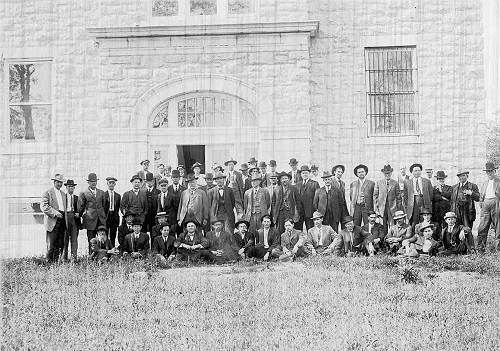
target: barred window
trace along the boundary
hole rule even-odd
[[[190,0],[190,14],[193,15],[213,15],[217,14],[217,0]]]
[[[228,0],[228,13],[231,15],[235,15],[248,14],[253,12],[255,4],[254,5],[255,0]]]
[[[153,16],[177,16],[179,13],[179,7],[178,0],[153,0],[152,11]]]
[[[232,101],[226,98],[206,97],[197,97],[178,101],[178,127],[185,128],[212,126],[231,126],[232,122]]]
[[[416,46],[405,46],[403,47],[387,47],[365,48],[365,63],[367,94],[367,114],[368,136],[403,135],[415,135],[418,131],[418,103]]]
[[[10,127],[10,141],[28,140],[35,141],[50,141],[52,107],[51,76],[51,65],[50,61],[39,61],[37,62],[15,62],[9,63],[9,105]]]

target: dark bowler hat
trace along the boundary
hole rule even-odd
[[[111,181],[117,182],[117,179],[114,177],[108,177],[107,176],[106,181],[110,182],[108,181]]]
[[[428,208],[424,208],[420,211],[420,215],[426,214],[431,215],[432,215],[432,210]]]
[[[232,158],[228,160],[223,164],[226,166],[230,163],[233,163],[235,166],[237,163],[236,159],[235,161],[234,158]]]
[[[172,169],[171,175],[172,179],[174,177],[180,177],[180,173],[179,170],[175,169],[173,171]]]
[[[214,175],[211,173],[206,173],[205,175],[205,179],[208,180],[214,180]]]
[[[420,232],[423,232],[425,229],[430,228],[434,230],[434,224],[431,223],[427,223],[429,224],[424,225],[420,228]]]
[[[155,179],[154,178],[153,173],[149,172],[147,173],[146,174],[145,180],[147,181],[151,181]]]
[[[241,164],[240,169],[241,170],[248,170],[248,165],[246,163],[242,163],[244,164]]]
[[[343,224],[345,224],[350,222],[353,221],[353,217],[349,215],[344,217],[343,216],[342,223]]]
[[[168,180],[165,178],[163,178],[158,181],[158,185],[168,184]]]
[[[301,172],[305,171],[309,172],[311,171],[309,167],[310,166],[305,165],[302,165],[299,170],[299,172]]]
[[[76,186],[77,184],[73,181],[75,180],[69,179],[63,184],[67,187],[72,186]]]
[[[140,165],[143,165],[147,163],[148,164],[151,162],[147,159],[144,160],[140,162]]]
[[[89,173],[87,181],[96,182],[98,179],[96,174],[94,173]]]
[[[422,169],[423,171],[423,167],[422,165],[418,163],[415,163],[411,165],[409,169],[410,173],[412,173],[414,168],[417,167],[419,167],[421,171]]]
[[[197,167],[201,168],[202,166],[202,164],[198,162],[196,162],[192,165],[191,169],[193,169]]]
[[[240,220],[235,223],[235,228],[238,228],[239,225],[243,223],[246,224],[247,228],[249,228],[250,224],[249,222],[243,219]]]
[[[187,224],[192,223],[197,227],[199,226],[199,224],[196,220],[190,219],[186,220],[183,223],[183,227],[186,228],[187,226]]]
[[[354,175],[357,176],[357,170],[361,168],[364,169],[366,174],[368,174],[368,167],[366,165],[360,164],[359,165],[355,167],[353,171],[354,171]]]
[[[251,157],[247,163],[249,164],[252,163],[257,163],[258,161],[254,158],[256,157]]]
[[[437,171],[435,178],[439,179],[443,179],[447,178],[447,176],[444,171]]]
[[[459,169],[459,170],[456,175],[459,176],[465,174],[469,174],[469,171],[464,169]]]
[[[267,167],[267,165],[265,161],[260,161],[258,165],[258,167],[262,168]]]
[[[291,158],[289,162],[290,165],[294,165],[298,164],[298,162],[295,158]]]
[[[494,171],[498,168],[497,167],[496,168],[493,162],[487,162],[485,166],[484,172],[485,171]]]
[[[142,226],[142,224],[143,224],[141,219],[138,217],[134,217],[133,222],[132,220],[132,224],[133,226],[138,225]]]
[[[193,173],[190,173],[186,175],[185,179],[186,183],[193,182],[191,181],[196,181],[197,179]]]
[[[384,166],[381,170],[381,172],[385,174],[385,173],[389,173],[393,172],[393,168],[388,164],[389,165],[384,165]]]
[[[343,165],[338,164],[340,165],[335,165],[332,169],[332,173],[336,173],[334,172],[338,169],[336,168],[340,168],[344,174],[345,170],[345,166]]]
[[[270,167],[276,167],[277,165],[276,161],[274,160],[270,160],[269,163]]]
[[[320,177],[324,179],[327,178],[333,177],[333,174],[332,173],[328,171],[324,171],[322,176]]]
[[[130,181],[131,182],[136,181],[134,180],[138,180],[142,182],[142,181],[141,177],[137,174],[136,174],[134,175],[133,175]]]
[[[107,232],[107,227],[104,225],[99,225],[97,229],[98,232],[101,231]]]

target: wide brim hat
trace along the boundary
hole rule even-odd
[[[427,214],[432,215],[432,210],[428,208],[424,208],[420,211],[420,215]]]
[[[173,169],[171,173],[171,177],[180,177],[180,173],[179,170],[175,169]]]
[[[311,219],[312,220],[320,218],[323,218],[324,216],[321,212],[317,211],[315,211],[312,216]]]
[[[197,167],[201,168],[202,166],[202,164],[198,162],[196,162],[192,165],[191,169],[193,169]]]
[[[280,179],[284,176],[288,177],[289,181],[291,179],[291,175],[289,173],[285,172],[282,172],[278,174],[278,179]]]
[[[242,165],[241,163],[240,170],[247,170],[249,169],[248,164],[244,163]]]
[[[165,212],[158,212],[155,217],[157,218],[167,216],[167,213]]]
[[[237,161],[232,158],[231,159],[224,162],[225,167],[226,166],[230,163],[233,163],[235,166],[237,163]]]
[[[87,181],[97,181],[98,179],[96,174],[94,173],[89,173],[88,178],[87,176]]]
[[[133,175],[130,181],[131,182],[136,181],[134,180],[138,180],[142,182],[142,180],[140,176],[136,174],[137,175]]]
[[[142,161],[141,160],[140,165],[142,165],[146,163],[148,163],[149,165],[150,161],[151,160],[146,159]]]
[[[66,187],[71,186],[75,186],[77,185],[74,181],[73,179],[68,179],[64,184]]]
[[[364,169],[366,174],[368,174],[368,167],[366,165],[360,164],[356,166],[353,171],[355,176],[357,176],[357,170],[361,168]]]
[[[312,170],[309,168],[310,167],[306,165],[302,165],[299,170],[299,172],[305,171],[309,172]]]
[[[108,177],[107,176],[106,181],[112,181],[117,182],[118,180],[114,177]]]
[[[435,176],[436,179],[443,179],[447,178],[447,176],[444,171],[437,171],[436,175]]]
[[[289,161],[290,166],[291,165],[295,165],[299,163],[298,162],[295,158],[291,158]]]
[[[218,222],[224,223],[225,221],[224,219],[220,218],[215,218],[211,220],[211,224],[220,223]]]
[[[254,170],[257,170],[260,174],[260,169],[257,167],[250,167],[248,170],[249,174],[250,173]]]
[[[399,219],[405,218],[408,216],[402,211],[396,211],[393,217],[393,221],[395,221]]]
[[[414,168],[417,167],[419,167],[422,171],[423,169],[423,168],[422,164],[416,163],[415,163],[411,165],[409,169],[410,173],[412,173]]]
[[[246,224],[247,228],[251,227],[250,226],[250,223],[247,221],[242,219],[238,221],[235,224],[235,228],[238,228],[239,225],[243,223]]]
[[[445,216],[444,217],[445,221],[448,218],[457,218],[456,214],[454,213],[456,212],[453,212],[449,211],[451,212],[446,212]]]
[[[191,223],[195,224],[196,228],[197,227],[200,225],[198,221],[194,220],[187,220],[183,222],[183,227],[186,228],[187,226],[187,224]]]
[[[206,173],[205,176],[205,180],[213,180],[215,179],[213,173]]]
[[[389,165],[384,165],[384,166],[381,170],[381,172],[385,174],[386,173],[390,173],[394,171],[392,167],[388,164]]]
[[[262,178],[259,174],[256,174],[252,175],[252,176],[250,180],[252,181],[256,180],[261,181],[262,179]]]
[[[107,231],[107,227],[104,225],[99,225],[97,228],[98,233],[100,231],[105,231],[105,232]]]
[[[485,169],[482,171],[494,171],[498,168],[497,167],[496,168],[493,162],[487,162],[485,166]]]
[[[223,178],[224,178],[228,177],[223,173],[221,172],[217,172],[214,176],[213,179],[215,180]]]
[[[261,161],[260,163],[259,161],[258,167],[261,168],[267,167],[267,165],[265,161]]]
[[[328,178],[333,177],[333,174],[332,173],[328,171],[324,171],[322,176],[320,177],[324,179]]]
[[[256,163],[259,161],[254,158],[256,157],[251,157],[247,163],[249,164],[252,163]]]
[[[420,227],[420,232],[422,232],[426,229],[428,228],[432,228],[434,231],[434,224],[430,223],[428,223]]]
[[[344,216],[342,220],[342,224],[344,224],[348,223],[352,221],[354,221],[353,217],[349,215],[348,216]]]
[[[471,173],[467,170],[461,169],[455,174],[458,176],[465,174],[468,174]]]
[[[277,166],[277,162],[274,160],[270,160],[269,163],[270,167],[275,167]]]
[[[64,178],[62,174],[55,174],[53,178],[51,178],[51,180],[56,181],[64,182]]]
[[[332,167],[332,173],[336,173],[335,172],[337,168],[341,168],[343,173],[345,173],[345,166],[343,165],[337,164],[339,165],[334,165],[336,166]]]

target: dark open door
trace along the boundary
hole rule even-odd
[[[191,170],[192,165],[196,162],[203,164],[201,172],[204,173],[205,169],[205,145],[177,145],[177,152],[178,162],[186,167],[186,171],[188,174]]]

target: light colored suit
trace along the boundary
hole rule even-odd
[[[44,214],[44,224],[46,231],[52,231],[56,224],[57,219],[56,214],[62,211],[66,214],[67,201],[67,197],[65,192],[61,190],[61,195],[64,208],[60,209],[58,203],[55,191],[57,190],[53,187],[46,191],[42,194],[41,203],[41,209]]]
[[[481,185],[480,195],[479,199],[481,208],[480,215],[480,223],[478,229],[478,248],[482,251],[486,246],[487,237],[491,224],[495,227],[496,238],[500,238],[500,178],[496,175],[493,179],[493,191],[495,196],[495,200],[490,199],[486,199],[486,192],[488,184],[488,180]]]
[[[193,212],[195,219],[199,222],[200,226],[204,220],[208,221],[209,215],[209,209],[208,198],[206,192],[198,188],[194,190],[193,205],[192,203]],[[190,199],[190,194],[191,190],[188,188],[182,192],[179,204],[178,212],[177,216],[177,220],[183,222],[188,214],[188,207]]]
[[[386,179],[376,181],[373,196],[374,211],[385,219],[384,223],[384,224],[389,223],[388,224],[392,223],[392,219],[395,212],[400,209],[401,205],[400,188],[398,182],[392,179],[389,180],[389,185],[388,187]],[[386,206],[388,206],[388,210],[386,214],[385,212]],[[384,213],[388,217],[385,218]]]
[[[264,188],[258,187],[257,194],[258,198],[260,195],[260,202],[257,204],[255,204],[255,208],[256,212],[263,216],[270,213],[269,212],[271,204],[271,197],[268,189]],[[244,217],[248,222],[252,214],[252,200],[253,188],[246,190],[244,197]]]

